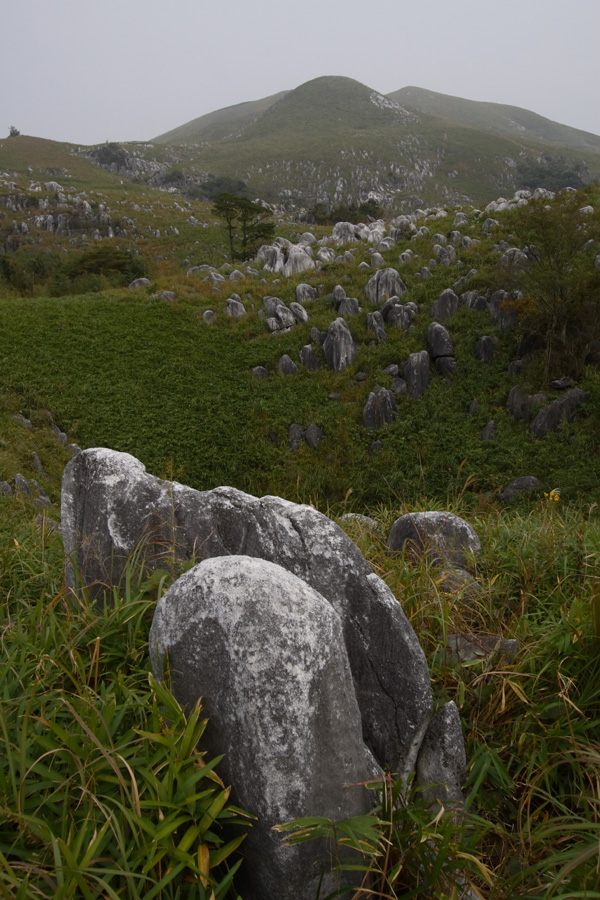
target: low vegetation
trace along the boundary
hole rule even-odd
[[[388,341],[374,346],[364,312],[348,321],[361,348],[352,367],[338,374],[325,367],[286,378],[276,370],[281,354],[297,352],[333,320],[330,293],[337,284],[362,301],[371,246],[354,245],[354,262],[335,261],[289,280],[264,272],[218,287],[187,271],[193,264],[213,263],[226,275],[227,236],[206,205],[150,190],[102,171],[91,200],[136,213],[136,233],[96,243],[32,230],[36,240],[13,234],[12,217],[0,221],[3,240],[15,236],[16,249],[0,257],[0,480],[39,477],[52,502],[41,521],[33,498],[0,495],[0,732],[6,764],[0,768],[0,896],[11,898],[169,898],[207,900],[235,897],[235,875],[252,812],[236,809],[218,775],[220,761],[202,756],[202,709],[184,712],[150,676],[148,631],[154,605],[169,583],[165,575],[140,584],[133,565],[125,585],[99,605],[65,588],[61,539],[49,520],[59,518],[60,476],[69,454],[49,428],[48,409],[61,429],[84,447],[102,445],[133,453],[154,473],[204,489],[227,483],[255,494],[271,493],[313,504],[336,519],[346,512],[369,513],[376,526],[345,518],[341,523],[403,605],[429,660],[436,706],[454,699],[461,712],[469,762],[464,814],[439,814],[425,809],[415,788],[387,779],[374,787],[374,812],[363,821],[280,823],[291,841],[326,833],[364,852],[364,871],[356,871],[357,896],[459,898],[463,886],[486,900],[599,898],[600,780],[598,653],[600,649],[600,525],[596,503],[600,424],[600,376],[580,341],[596,335],[597,283],[593,267],[598,190],[555,203],[555,230],[544,244],[534,204],[505,217],[493,235],[483,237],[475,215],[461,229],[481,241],[461,250],[458,268],[436,266],[427,280],[417,275],[433,251],[427,234],[382,251],[386,265],[397,266],[399,253],[408,246],[416,254],[400,271],[420,314],[409,332],[388,328]],[[369,391],[391,382],[384,368],[425,347],[430,307],[441,291],[475,267],[468,286],[490,295],[495,288],[520,288],[515,329],[505,331],[487,313],[461,306],[449,323],[459,370],[451,383],[435,374],[423,398],[398,397],[398,418],[380,431],[365,430],[360,415]],[[434,569],[389,556],[384,543],[395,517],[415,509],[448,509],[468,519],[483,540],[477,575],[484,591],[470,604],[446,592]],[[572,374],[588,396],[576,419],[539,441],[506,411],[507,393],[517,382],[557,398],[552,378]],[[548,294],[548,280],[499,269],[494,244],[507,237],[541,256],[565,233],[555,252],[571,254],[559,268],[560,291]],[[258,313],[267,294],[291,302],[299,280],[318,288],[318,299],[306,305],[309,321],[273,337]],[[461,663],[448,652],[450,635],[476,633],[516,640],[514,657],[498,650]],[[538,474],[545,487],[509,506],[499,500],[499,489],[522,474]],[[317,449],[287,447],[289,424],[317,422],[326,436]],[[547,342],[516,375],[507,370],[528,330],[545,331]],[[590,200],[595,210],[573,244],[564,219]],[[472,352],[482,333],[495,339],[496,357],[486,365]],[[247,308],[246,316],[234,322],[225,315],[225,301],[235,289]],[[496,440],[482,443],[480,430],[493,417]],[[74,156],[77,178],[83,179],[91,163]],[[299,225],[280,223],[277,233],[292,239]],[[131,291],[128,282],[143,273],[151,284]],[[33,153],[32,139],[20,137],[10,143]],[[262,381],[251,374],[258,364],[271,373]],[[217,313],[210,326],[202,317],[209,308]]]

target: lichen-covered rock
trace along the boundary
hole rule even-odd
[[[323,432],[319,426],[312,422],[305,431],[303,437],[307,444],[313,449],[317,449],[324,436]]]
[[[338,317],[330,325],[325,339],[323,343],[323,351],[327,362],[330,367],[338,372],[342,371],[352,363],[356,354],[356,346],[347,323],[342,317]]]
[[[356,298],[344,297],[340,302],[337,311],[339,316],[343,317],[349,315],[355,316],[360,315],[361,311],[362,311]]]
[[[340,617],[363,724],[363,737],[380,764],[404,775],[412,770],[431,711],[431,688],[426,660],[416,637],[399,604],[386,584],[376,576],[354,543],[333,522],[311,507],[294,504],[275,497],[256,498],[229,487],[200,492],[173,482],[164,482],[147,474],[143,465],[130,455],[103,449],[85,450],[67,464],[63,478],[62,509],[63,540],[67,559],[72,561],[91,596],[99,596],[106,586],[120,583],[128,559],[138,549],[146,571],[180,562],[240,554],[275,562],[308,583],[326,599]],[[67,565],[68,585],[75,587],[73,569]]]
[[[369,779],[370,769],[362,739],[361,721],[339,618],[329,603],[304,581],[274,563],[242,555],[204,561],[178,579],[157,603],[149,640],[155,675],[162,677],[165,657],[168,653],[171,690],[182,705],[192,707],[200,697],[209,722],[202,744],[210,757],[225,754],[219,768],[227,784],[232,784],[235,802],[257,815],[244,843],[245,863],[236,880],[237,889],[250,899],[313,900],[322,875],[326,891],[338,888],[341,880],[331,872],[330,848],[315,841],[295,848],[283,847],[283,839],[272,827],[300,816],[325,816],[333,821],[369,812],[369,797],[361,783]]]
[[[137,288],[150,286],[151,283],[149,279],[144,277],[141,277],[136,279],[129,284],[129,289],[137,289]]]
[[[315,355],[311,343],[303,346],[299,352],[300,361],[305,368],[311,371],[317,371],[321,365],[319,361]]]
[[[303,304],[315,300],[318,295],[317,289],[306,283],[299,283],[296,288],[296,302]]]
[[[286,251],[284,264],[282,270],[284,276],[289,277],[314,268],[315,264],[309,245],[292,245],[287,247]]]
[[[379,342],[383,342],[387,341],[387,335],[385,329],[384,322],[382,317],[380,311],[375,311],[367,314],[367,328],[374,332]]]
[[[405,514],[394,522],[387,541],[387,546],[390,551],[407,551],[413,558],[425,557],[429,562],[449,568],[455,567],[467,569],[472,556],[481,552],[481,543],[475,531],[469,523],[449,511],[426,511]]]
[[[239,299],[229,298],[226,303],[226,314],[231,318],[235,320],[242,318],[246,313],[244,305]]]

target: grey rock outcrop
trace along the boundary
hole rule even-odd
[[[430,311],[431,317],[435,319],[444,320],[454,315],[458,309],[459,303],[459,299],[456,293],[450,287],[442,292],[431,306]]]
[[[431,721],[419,754],[417,769],[417,782],[423,789],[423,800],[430,805],[440,804],[447,808],[461,804],[463,800],[462,786],[466,775],[466,757],[459,711],[454,701],[449,701],[438,712]]]
[[[343,317],[349,315],[356,316],[360,314],[362,310],[356,298],[344,297],[340,302],[337,311],[339,316]]]
[[[552,403],[540,410],[531,424],[531,431],[536,438],[540,438],[557,429],[562,422],[569,422],[573,420],[580,406],[586,398],[585,392],[579,388],[573,388],[556,399]]]
[[[445,327],[437,322],[433,322],[428,326],[427,335],[427,342],[431,358],[436,360],[440,357],[454,357],[454,348],[449,333]]]
[[[481,551],[481,543],[476,533],[470,524],[463,519],[447,511],[425,511],[405,514],[394,522],[387,541],[387,548],[393,552],[407,551],[413,558],[426,557],[430,563],[450,568],[455,567],[467,569],[470,558]]]
[[[363,409],[362,416],[362,422],[365,427],[371,429],[378,429],[392,422],[397,412],[397,407],[394,394],[391,390],[383,388],[379,391],[370,393]]]
[[[487,335],[481,337],[476,345],[475,354],[478,359],[489,364],[493,361],[495,353],[495,342],[493,338]]]
[[[300,244],[298,245],[292,245],[286,248],[285,258],[282,270],[284,276],[289,277],[311,269],[315,268],[315,262],[312,256],[312,252],[309,245]]]
[[[306,283],[301,283],[296,286],[296,302],[303,304],[314,300],[318,297],[318,292],[316,288]]]
[[[339,617],[325,598],[298,577],[274,563],[241,555],[204,561],[178,579],[158,603],[149,636],[155,675],[162,677],[164,657],[168,652],[172,691],[180,703],[191,708],[201,696],[210,723],[204,746],[211,757],[225,753],[220,768],[225,781],[233,785],[234,801],[258,816],[244,843],[245,864],[236,881],[237,889],[254,900],[313,900],[322,875],[327,892],[339,886],[339,877],[332,873],[329,848],[316,842],[288,849],[272,827],[306,814],[325,816],[334,820],[367,813],[370,801],[362,784],[371,775],[361,735],[361,721]]]
[[[356,354],[356,346],[346,321],[342,318],[338,317],[330,325],[325,339],[322,346],[326,361],[331,368],[338,372],[342,371],[352,363]]]
[[[278,370],[281,374],[286,375],[296,375],[299,371],[297,366],[288,354],[283,354],[280,358],[278,364]]]
[[[400,296],[408,290],[396,269],[390,268],[385,268],[377,271],[369,280],[364,290],[367,297],[371,304],[378,305],[393,296]]]
[[[141,277],[136,279],[129,284],[129,289],[136,289],[142,287],[148,287],[151,283],[149,279],[144,277]]]
[[[415,398],[421,397],[425,391],[430,381],[430,357],[426,350],[410,354],[410,355],[403,369],[404,380],[406,381],[409,395]]]
[[[226,306],[226,313],[231,319],[237,320],[243,317],[246,313],[244,305],[240,300],[231,297],[227,299]]]
[[[379,342],[383,342],[387,341],[387,335],[385,329],[383,318],[379,310],[367,314],[367,328],[374,332]]]
[[[311,343],[303,346],[299,352],[300,361],[305,368],[311,371],[316,371],[320,369],[321,365],[318,359],[315,355]]]
[[[140,462],[129,455],[103,449],[85,450],[67,464],[63,478],[62,509],[63,540],[66,555],[78,568],[79,576],[93,597],[100,595],[105,585],[119,584],[129,556],[140,547],[146,570],[173,565],[173,561],[201,560],[219,556],[242,555],[269,560],[292,572],[326,598],[340,618],[361,714],[364,740],[381,765],[403,775],[412,770],[431,712],[431,691],[427,664],[417,639],[400,606],[387,585],[375,575],[358,549],[339,527],[311,507],[297,505],[272,496],[259,499],[228,487],[202,492],[149,476]],[[67,583],[74,588],[73,570],[67,566]]]
[[[542,483],[536,476],[521,476],[508,484],[499,495],[501,500],[508,502],[520,494],[527,492],[527,493],[542,489]]]

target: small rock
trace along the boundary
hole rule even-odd
[[[137,288],[150,286],[151,282],[148,278],[142,277],[143,278],[138,278],[133,281],[129,284],[129,289],[137,289]]]
[[[300,443],[304,436],[304,429],[302,425],[294,423],[289,426],[288,433],[288,446],[291,450],[296,451],[299,449]]]
[[[525,492],[531,492],[542,488],[542,483],[536,476],[521,476],[509,483],[502,491],[499,496],[502,501],[508,502],[515,498],[516,496]]]
[[[284,375],[297,375],[299,370],[297,366],[288,354],[283,354],[278,363],[278,371]]]
[[[303,436],[306,443],[308,443],[311,448],[317,449],[324,436],[323,432],[315,423],[311,423],[305,431]]]
[[[480,436],[482,441],[486,442],[495,439],[497,436],[497,429],[493,420],[490,420],[484,427],[481,432]]]
[[[255,377],[259,379],[266,379],[269,375],[269,371],[263,366],[260,365],[253,367],[252,372]]]

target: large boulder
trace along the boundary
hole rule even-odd
[[[356,354],[356,346],[349,328],[346,322],[342,317],[338,317],[330,324],[327,334],[322,346],[326,361],[331,368],[339,372],[351,365]]]
[[[312,251],[308,245],[299,244],[301,245],[291,245],[287,248],[282,272],[287,278],[297,274],[315,268],[315,263],[312,257]]]
[[[272,826],[306,815],[323,816],[335,820],[368,813],[369,798],[362,784],[373,774],[362,739],[361,720],[339,618],[325,598],[298,577],[274,563],[245,556],[232,556],[204,561],[178,579],[158,603],[149,636],[155,674],[160,678],[168,655],[171,689],[180,703],[191,708],[200,697],[209,721],[202,744],[210,756],[225,754],[219,769],[227,784],[232,784],[234,801],[257,816],[244,844],[245,863],[236,880],[236,887],[250,900],[313,900],[323,875],[326,893],[340,887],[340,878],[331,873],[330,847],[319,842],[288,848]]]
[[[586,398],[585,392],[579,388],[573,388],[556,399],[550,404],[540,410],[531,424],[531,431],[536,438],[540,438],[552,431],[556,430],[563,421],[570,422],[575,416],[579,407]]]
[[[430,377],[430,358],[427,350],[412,353],[404,365],[403,371],[404,379],[406,382],[409,395],[416,398],[421,397],[425,391],[429,383]]]
[[[441,357],[454,357],[454,348],[449,333],[445,327],[437,322],[433,322],[428,326],[427,335],[427,340],[429,351],[431,358],[435,360]]]
[[[340,618],[363,723],[363,737],[381,766],[404,775],[413,770],[418,749],[429,720],[432,705],[429,673],[422,649],[396,598],[340,527],[316,510],[274,497],[256,498],[227,486],[202,493],[174,482],[165,482],[146,473],[144,466],[130,455],[103,449],[85,450],[68,463],[63,478],[62,511],[63,540],[68,561],[67,582],[74,589],[75,573],[93,597],[101,594],[106,585],[116,585],[123,579],[127,561],[135,555],[145,571],[221,556],[244,555],[276,563],[302,579],[325,598]]]
[[[432,318],[443,320],[449,318],[456,313],[459,305],[459,299],[457,295],[451,288],[443,290],[429,310]]]
[[[385,268],[377,271],[369,280],[364,290],[369,301],[374,305],[378,305],[393,296],[400,296],[408,290],[396,269],[392,268]]]
[[[448,567],[467,568],[471,557],[481,552],[481,543],[475,531],[469,523],[449,511],[426,511],[405,514],[394,522],[387,541],[388,549],[392,551],[407,551],[412,558],[424,557],[431,563]]]
[[[378,429],[392,422],[396,415],[397,411],[397,405],[395,400],[394,393],[390,390],[383,388],[378,392],[372,392],[370,393],[363,409],[362,418],[363,425],[367,428],[372,429]]]

